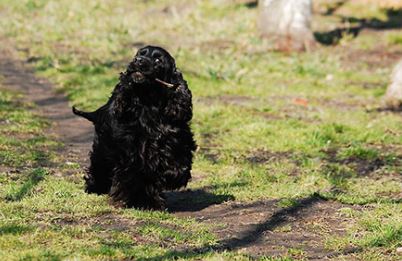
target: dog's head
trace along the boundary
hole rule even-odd
[[[152,46],[147,46],[138,50],[138,51],[133,60],[130,64],[127,72],[130,76],[133,81],[138,84],[149,82],[153,82],[157,79],[165,81],[170,82],[176,69],[175,61],[173,57],[164,49],[160,47]]]

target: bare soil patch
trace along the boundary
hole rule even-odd
[[[388,165],[387,161],[391,160],[385,156],[386,153],[395,152],[392,161],[392,165],[395,167],[400,167],[402,163],[402,155],[398,151],[399,148],[386,147],[376,146],[372,146],[380,152],[379,155],[374,158],[363,158],[355,156],[346,157],[341,159],[337,157],[338,149],[334,148],[329,150],[323,151],[326,155],[325,159],[326,163],[338,163],[349,167],[355,171],[358,176],[365,176],[373,178],[377,178],[382,176],[384,174],[378,175],[377,171],[380,171],[383,167]],[[389,175],[393,175],[396,178],[402,178],[399,174],[391,172]]]
[[[259,149],[259,150],[254,151],[251,155],[246,158],[249,162],[255,164],[259,164],[274,161],[278,161],[286,159],[292,159],[292,157],[296,156],[291,152],[285,152],[287,151],[281,152],[276,152],[264,150]]]

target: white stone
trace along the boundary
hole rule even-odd
[[[386,107],[390,109],[396,109],[394,110],[401,109],[402,107],[402,59],[396,66],[393,72],[392,77],[392,81],[388,88],[384,97],[384,102]]]

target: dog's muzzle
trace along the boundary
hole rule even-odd
[[[144,74],[138,71],[133,73],[132,72],[131,77],[135,83],[140,83],[144,82],[146,78]]]
[[[137,83],[141,83],[145,81],[147,77],[153,74],[153,67],[152,63],[148,58],[139,56],[140,57],[135,57],[134,62],[134,67],[135,71],[131,75],[133,81]]]
[[[144,57],[138,56],[140,57],[135,57],[134,61],[134,65],[136,69],[144,74],[150,74],[152,73],[153,65],[151,60],[145,57]]]

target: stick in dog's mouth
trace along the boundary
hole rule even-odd
[[[155,78],[155,81],[165,86],[166,87],[171,88],[175,87],[175,85],[164,81],[157,78]]]

